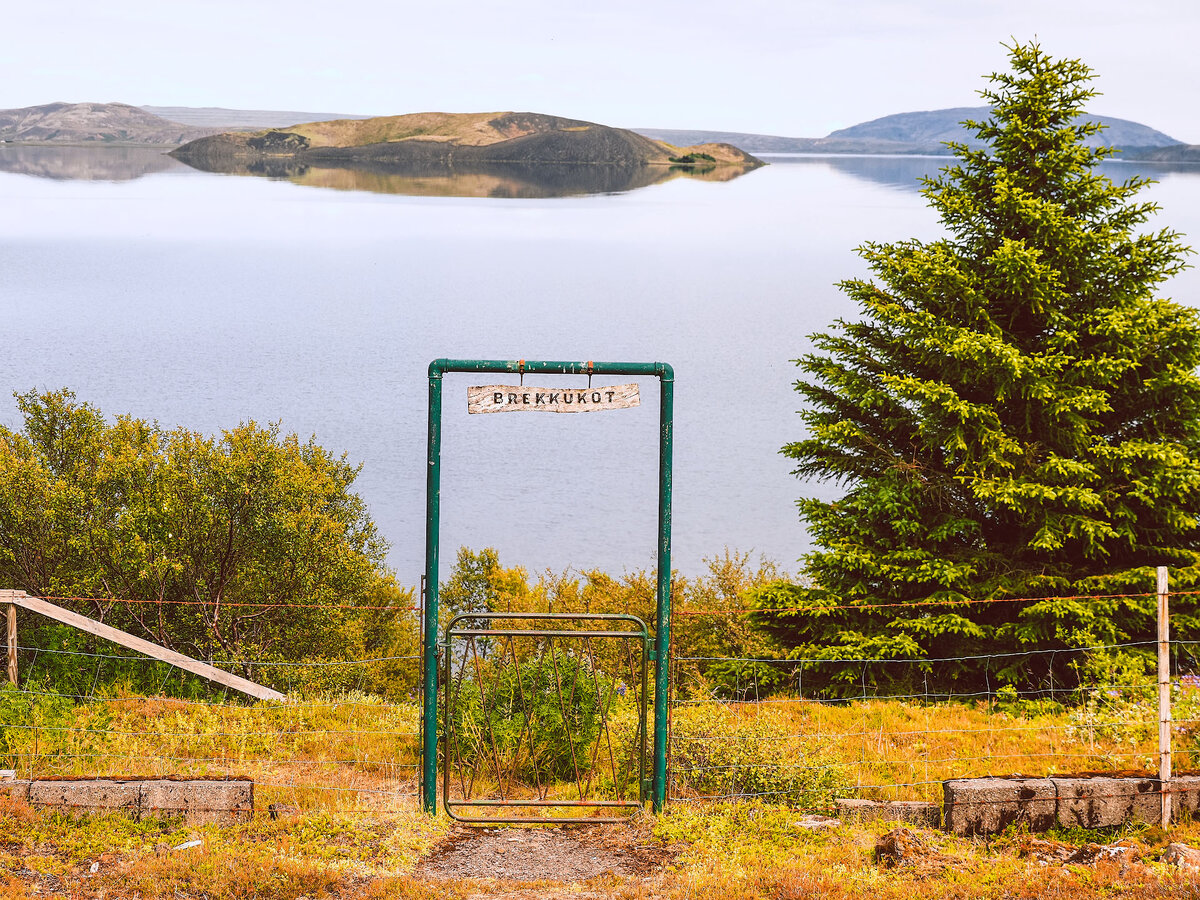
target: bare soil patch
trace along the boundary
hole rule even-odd
[[[458,879],[493,879],[509,881],[539,881],[578,882],[601,876],[622,878],[646,876],[657,872],[674,859],[677,851],[668,848],[637,826],[583,826],[475,828],[456,825],[417,865],[414,876],[433,880]]]

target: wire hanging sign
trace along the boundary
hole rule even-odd
[[[590,361],[586,364],[588,383],[586,388],[524,386],[525,361],[518,361],[519,385],[494,384],[467,387],[468,414],[539,411],[561,413],[590,412],[640,407],[640,392],[638,383],[609,385],[593,388],[592,381],[594,363]]]

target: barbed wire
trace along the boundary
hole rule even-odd
[[[39,595],[30,594],[28,596],[49,601],[139,605],[172,606],[228,607],[266,609],[312,609],[325,610],[329,609],[371,611],[417,611],[421,607],[414,605],[405,606],[388,604],[375,605],[367,604],[352,604],[240,601],[223,599],[218,601],[179,599],[129,598]]]
[[[728,607],[723,609],[701,610],[677,609],[676,614],[682,616],[707,616],[736,615],[754,613],[795,613],[849,611],[865,611],[882,609],[917,608],[932,606],[962,606],[1005,603],[1033,603],[1090,600],[1094,601],[1120,599],[1151,599],[1158,595],[1154,592],[1084,595],[1056,595],[1041,597],[1024,597],[936,599],[892,602],[888,603],[854,603],[812,604],[784,607],[763,606],[747,607]],[[1172,592],[1172,594],[1195,594],[1200,592]]]
[[[1157,646],[1157,641],[1146,640],[1112,644],[1106,644],[1056,648],[1035,648],[1026,650],[945,657],[809,657],[800,658],[675,656],[675,661],[766,663],[784,665],[795,665],[851,663],[914,663],[919,664],[961,662],[1029,656],[1087,652]],[[1176,643],[1200,643],[1196,642],[1171,642]]]
[[[419,654],[402,655],[345,660],[283,661],[261,660],[200,660],[211,665],[258,668],[281,667],[296,667],[311,668],[335,666],[357,665],[421,659]],[[21,651],[60,656],[74,656],[122,661],[143,661],[165,665],[177,668],[174,664],[141,654],[128,655],[95,653],[96,652],[28,647],[19,645],[17,649]]]

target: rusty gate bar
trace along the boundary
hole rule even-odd
[[[437,813],[437,780],[438,662],[434,650],[438,643],[440,493],[442,381],[446,373],[553,373],[569,375],[638,375],[658,377],[660,384],[658,528],[655,634],[653,644],[647,651],[654,662],[654,738],[650,795],[655,813],[665,807],[667,787],[666,757],[669,698],[672,474],[673,460],[673,369],[668,363],[516,360],[436,359],[429,364],[427,484],[424,621],[421,730],[422,734],[421,792],[423,809],[429,814]]]
[[[554,613],[509,613],[469,612],[457,615],[448,623],[445,640],[438,648],[444,659],[443,683],[444,697],[442,709],[445,721],[442,731],[442,779],[443,807],[451,818],[467,824],[612,824],[626,821],[624,816],[571,816],[544,818],[525,816],[462,816],[455,810],[474,807],[491,808],[537,809],[568,808],[641,810],[647,799],[646,757],[648,684],[649,634],[645,622],[631,614]],[[451,800],[453,753],[449,742],[452,735],[454,639],[479,637],[581,638],[605,638],[639,642],[640,648],[638,710],[638,723],[635,741],[637,799],[589,800],[581,796],[576,800],[519,799],[515,798]],[[498,628],[456,627],[460,622],[499,619],[526,622],[549,621],[556,624],[567,621],[624,622],[633,625],[633,629]],[[602,707],[600,729],[595,741],[607,738],[611,746],[611,735],[608,731],[607,710]],[[560,704],[562,700],[560,684],[558,688]],[[497,761],[497,778],[501,775]],[[514,665],[519,665],[514,652]]]

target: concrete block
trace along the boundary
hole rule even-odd
[[[181,816],[187,824],[231,824],[251,821],[253,814],[253,782],[237,780],[163,780],[147,780],[141,783],[140,813],[142,818],[161,816]]]
[[[836,801],[839,818],[845,821],[863,822],[870,821],[889,821],[900,822],[927,828],[938,828],[941,824],[941,811],[937,804],[931,802],[913,801],[877,801],[862,799],[840,799]]]
[[[26,780],[7,779],[0,782],[0,796],[18,802],[28,802],[29,796],[29,788],[30,782]]]
[[[1172,818],[1176,821],[1188,817],[1196,819],[1200,818],[1200,776],[1194,775],[1187,775],[1173,777],[1170,784],[1172,796]]]
[[[1054,824],[1056,813],[1056,787],[1049,778],[973,778],[944,781],[944,826],[946,830],[961,836],[998,833],[1013,824],[1024,823],[1033,831],[1045,830]]]
[[[1077,778],[1051,778],[1058,795],[1057,814],[1058,824],[1064,827],[1077,827],[1094,828],[1120,826],[1133,819],[1152,823],[1161,821],[1161,797],[1157,778],[1123,778],[1094,776]]]
[[[34,780],[29,787],[29,801],[32,806],[55,809],[74,814],[121,812],[134,818],[138,815],[140,800],[140,784],[135,781],[89,780]]]

